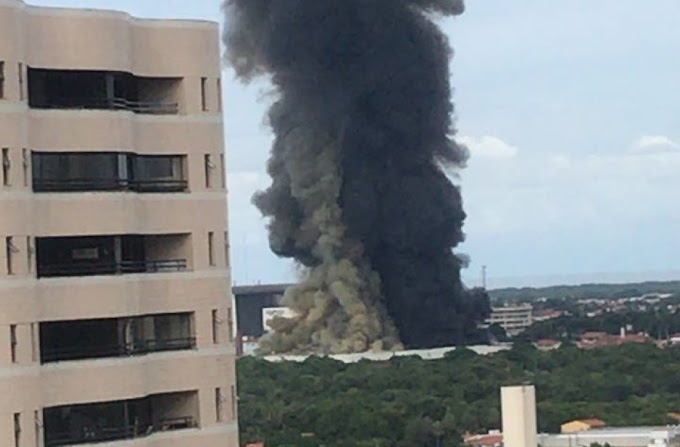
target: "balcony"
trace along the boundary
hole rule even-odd
[[[196,349],[196,339],[193,335],[193,313],[155,315],[130,318],[56,322],[40,323],[40,358],[42,364],[68,361],[89,360],[105,358],[131,357],[163,352]]]
[[[188,190],[188,183],[186,179],[186,155],[143,155],[127,153],[102,153],[32,152],[33,190],[38,193],[53,192],[104,192],[127,191],[141,193],[169,193],[184,192]]]
[[[130,440],[150,436],[156,433],[199,428],[198,415],[198,392],[190,392],[161,394],[138,399],[103,403],[76,405],[48,408],[43,411],[45,447],[51,447]]]
[[[189,243],[189,235],[124,235],[120,236],[57,237],[36,238],[37,272],[38,278],[98,276],[103,275],[123,275],[130,274],[180,272],[188,269],[187,256],[190,250]]]
[[[95,110],[124,110],[139,114],[174,115],[179,114],[179,105],[177,100],[182,80],[181,78],[147,78],[135,76],[129,73],[99,71],[38,69],[29,67],[28,76],[29,106],[36,109]]]

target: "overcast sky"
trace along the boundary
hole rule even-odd
[[[452,65],[460,140],[468,144],[473,155],[460,180],[469,217],[466,223],[467,242],[459,250],[470,255],[473,263],[465,275],[471,285],[479,281],[481,265],[487,265],[492,284],[611,279],[668,278],[680,270],[680,26],[680,0],[467,0],[467,12],[457,19],[441,21],[457,52]],[[290,263],[276,259],[268,250],[263,222],[249,200],[254,191],[267,185],[265,163],[271,138],[261,121],[267,105],[260,86],[245,87],[234,81],[230,70],[225,70],[225,123],[230,180],[230,218],[233,273],[237,283],[293,280],[296,271]],[[122,9],[141,17],[221,19],[218,1],[204,0],[32,0],[30,4]],[[513,283],[507,277],[524,278]]]

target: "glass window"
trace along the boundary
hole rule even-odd
[[[136,156],[134,164],[134,177],[139,180],[150,179],[170,179],[179,180],[183,178],[183,158],[180,156]]]
[[[191,337],[191,325],[190,314],[176,314],[172,315],[165,315],[153,317],[154,319],[154,335],[157,340],[185,340]]]
[[[121,180],[118,154],[112,153],[37,153],[33,152],[32,157],[34,186],[39,190],[47,189],[52,190],[94,190],[109,189],[117,187]]]

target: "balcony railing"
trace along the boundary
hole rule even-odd
[[[113,275],[120,274],[177,272],[187,270],[187,259],[176,259],[172,260],[148,260],[136,261],[106,262],[71,263],[49,264],[38,264],[38,278],[55,277],[82,276]]]
[[[170,418],[160,420],[157,426],[150,424],[131,425],[119,427],[104,427],[94,424],[88,425],[84,424],[76,430],[72,430],[60,432],[46,432],[45,441],[45,447],[57,447],[71,445],[95,443],[108,442],[134,439],[149,436],[158,432],[190,429],[198,427],[197,421],[192,417],[184,417],[180,418]]]
[[[54,447],[79,444],[96,443],[132,439],[147,435],[147,431],[150,427],[133,426],[115,427],[81,426],[77,431],[73,430],[58,432],[46,432],[45,447]]]
[[[131,191],[146,193],[163,192],[185,192],[188,188],[188,181],[185,180],[156,179],[152,180],[133,180],[129,182]]]
[[[167,418],[160,420],[156,431],[173,431],[186,429],[197,428],[198,426],[195,420],[191,417],[180,417],[176,418]]]
[[[140,355],[149,353],[160,352],[174,351],[192,349],[196,348],[196,337],[185,337],[183,338],[161,339],[153,339],[145,340],[134,347],[132,355]]]
[[[33,188],[34,192],[76,192],[99,191],[127,191],[147,193],[162,192],[185,192],[188,188],[188,183],[186,180],[168,179],[128,180],[112,178],[79,178],[57,179],[46,179],[34,178],[33,183]]]
[[[180,338],[136,340],[128,344],[120,344],[96,346],[91,348],[83,347],[71,347],[60,349],[41,350],[41,362],[44,364],[57,362],[107,358],[139,356],[154,353],[195,349],[196,345],[196,337],[184,337]]]
[[[152,101],[133,101],[118,97],[110,98],[96,98],[88,97],[84,98],[72,97],[53,97],[48,100],[44,100],[31,104],[32,107],[43,109],[74,109],[97,110],[124,110],[142,114],[147,114],[170,115],[179,113],[179,104],[176,102]]]

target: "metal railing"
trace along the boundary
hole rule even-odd
[[[157,432],[182,430],[195,428],[199,427],[197,421],[192,417],[182,417],[180,418],[173,418],[161,419],[156,426],[149,424],[130,425],[119,427],[104,427],[94,424],[88,425],[84,424],[79,428],[66,431],[53,431],[45,430],[45,447],[58,447],[71,445],[117,441],[134,439],[149,436]]]
[[[140,344],[134,347],[132,355],[141,355],[149,353],[193,349],[197,346],[195,337],[183,337],[179,338],[159,339],[150,339],[142,341]]]
[[[128,182],[130,185],[129,190],[136,192],[144,193],[165,192],[183,192],[188,190],[188,181],[181,179],[146,179],[142,180],[131,180]]]
[[[45,431],[45,447],[55,447],[78,444],[96,443],[132,439],[145,435],[149,427],[136,427],[132,426],[114,427],[104,427],[93,425],[84,425],[76,429],[65,431]]]
[[[179,105],[177,102],[157,101],[132,101],[124,98],[114,97],[110,98],[76,97],[50,97],[52,98],[31,101],[30,107],[42,109],[74,109],[97,110],[124,110],[142,114],[152,114],[167,115],[179,113]]]
[[[51,179],[33,178],[33,192],[77,192],[100,191],[128,191],[144,193],[163,192],[185,192],[188,188],[188,184],[187,180],[179,179],[140,179],[130,180],[114,178],[75,178]]]
[[[41,349],[41,364],[67,361],[88,360],[104,358],[127,357],[139,356],[154,353],[173,351],[189,350],[196,348],[196,337],[181,337],[179,338],[134,340],[128,344],[121,344],[101,345],[89,347],[82,346],[59,349]]]
[[[157,431],[171,431],[196,428],[199,426],[193,417],[178,417],[176,418],[169,418],[161,419],[159,422]]]
[[[80,262],[53,264],[42,264],[38,263],[38,278],[81,276],[115,275],[120,274],[147,273],[154,273],[177,272],[187,270],[187,259],[174,259],[172,260],[149,260],[112,262]]]

